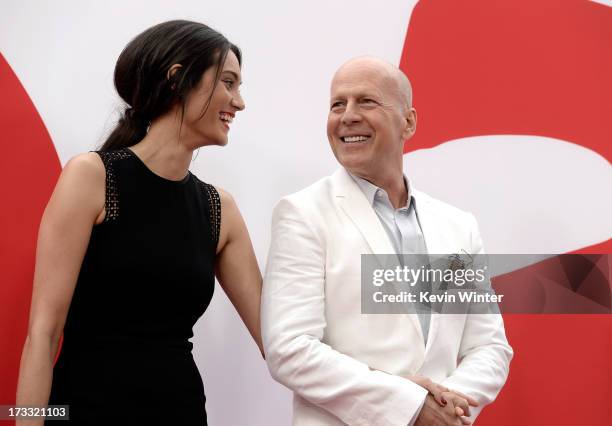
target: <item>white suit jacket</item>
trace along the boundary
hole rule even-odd
[[[481,405],[473,411],[472,421],[484,405],[493,401],[505,382],[513,352],[506,339],[501,315],[432,314],[426,347],[418,317],[413,314],[361,314],[360,254],[394,254],[392,245],[374,210],[349,174],[343,168],[301,191],[283,198],[275,208],[272,221],[272,237],[262,295],[262,336],[269,370],[275,379],[294,391],[294,426],[359,425],[409,425],[420,408],[427,392],[402,376],[419,374],[474,397]],[[414,190],[421,227],[429,253],[483,253],[482,243],[474,216]]]

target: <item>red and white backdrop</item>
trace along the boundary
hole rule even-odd
[[[13,404],[19,359],[26,330],[32,281],[36,234],[40,217],[62,166],[77,153],[97,148],[122,107],[112,87],[113,64],[129,38],[155,23],[176,18],[199,20],[219,29],[244,50],[243,93],[247,106],[234,122],[228,147],[201,149],[191,168],[200,178],[228,189],[239,203],[251,233],[260,265],[265,265],[272,205],[282,196],[295,191],[332,172],[336,166],[325,135],[329,81],[335,69],[350,57],[369,53],[398,64],[412,80],[419,122],[416,136],[406,145],[405,169],[415,186],[477,215],[489,253],[612,253],[612,170],[612,2],[579,0],[422,0],[294,2],[276,1],[245,2],[159,1],[58,2],[8,0],[0,6],[0,356],[0,404]],[[505,315],[508,338],[516,351],[509,380],[495,404],[486,409],[477,422],[482,425],[607,425],[612,417],[612,317],[599,315],[514,315]],[[287,425],[291,415],[291,393],[270,379],[263,361],[225,296],[218,288],[211,306],[195,328],[194,355],[205,382],[211,425]]]

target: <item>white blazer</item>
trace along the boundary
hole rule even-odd
[[[394,253],[391,243],[374,210],[350,175],[342,168],[335,173],[296,193],[283,198],[273,210],[272,237],[262,295],[262,336],[269,370],[275,379],[294,391],[294,426],[362,425],[367,426],[382,425],[405,426],[414,421],[427,393],[423,388],[402,377],[419,374],[474,397],[481,405],[472,411],[472,421],[485,405],[492,402],[505,382],[513,352],[506,339],[501,315],[432,314],[426,346],[418,318],[415,314],[361,314],[360,254]],[[476,221],[472,215],[414,190],[418,214],[429,253],[483,253],[482,244]]]

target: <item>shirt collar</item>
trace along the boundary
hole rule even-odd
[[[374,205],[376,193],[380,191],[386,196],[388,201],[388,196],[384,190],[384,189],[378,187],[372,183],[347,171],[352,178],[366,197],[370,205]],[[407,199],[407,204],[399,209],[405,208],[409,208],[411,203],[412,196],[412,192],[409,180],[404,173],[403,177],[405,185],[407,189],[408,194]]]

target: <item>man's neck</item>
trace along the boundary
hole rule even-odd
[[[395,173],[382,176],[364,176],[357,174],[355,175],[367,180],[376,186],[384,190],[387,194],[391,203],[395,209],[406,206],[408,197],[408,194],[404,179],[403,173],[400,171],[399,173]]]

